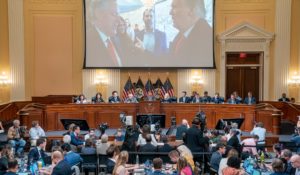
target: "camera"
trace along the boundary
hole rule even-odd
[[[101,131],[101,135],[103,135],[105,133],[105,129],[106,131],[109,127],[108,123],[101,123],[99,126],[99,130]]]
[[[197,117],[200,121],[200,128],[203,132],[206,127],[206,116],[204,112],[202,111],[198,112],[196,115],[196,119]]]

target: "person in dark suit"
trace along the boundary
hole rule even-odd
[[[172,99],[169,94],[170,93],[166,93],[164,96],[164,98],[160,101],[163,103],[172,103],[173,100]]]
[[[38,138],[40,139],[37,139],[36,143],[36,147],[32,148],[29,152],[28,157],[28,166],[32,165],[30,164],[36,162],[40,160],[44,160],[47,156],[47,155],[44,150],[45,150],[46,146],[46,140],[42,138]]]
[[[88,67],[120,67],[123,65],[121,56],[112,40],[112,37],[115,36],[117,24],[119,19],[116,0],[103,0],[99,1],[94,1],[92,5],[92,11],[91,15],[93,19],[92,21],[88,21],[87,25],[86,38],[86,59],[85,65]]]
[[[222,157],[225,153],[226,149],[225,145],[221,143],[218,143],[216,146],[216,150],[212,155],[210,160],[210,164],[212,168],[218,171],[219,169],[219,165],[221,161]]]
[[[205,96],[201,97],[201,102],[204,103],[210,103],[211,101],[211,97],[209,96],[207,91],[204,91],[204,95]]]
[[[163,135],[161,139],[164,144],[163,146],[158,146],[158,152],[169,152],[173,150],[174,149],[169,143],[168,145],[168,140],[167,136]]]
[[[76,125],[76,126],[73,127],[73,133],[72,131],[70,135],[71,137],[71,144],[77,146],[82,146],[84,142],[79,138],[80,131],[80,127]]]
[[[193,152],[200,152],[204,151],[206,146],[205,145],[205,140],[203,136],[203,134],[200,128],[199,127],[201,122],[200,122],[199,118],[195,117],[192,122],[192,127],[187,130],[186,134],[184,140],[185,138],[185,143],[188,148]]]
[[[227,103],[230,104],[239,104],[239,101],[236,99],[234,94],[231,94],[230,98],[227,100]]]
[[[17,175],[18,169],[18,161],[15,159],[10,159],[8,162],[8,171],[3,175]]]
[[[248,96],[244,99],[244,104],[250,104],[248,105],[256,104],[256,100],[254,96],[253,98],[252,92],[248,92]]]
[[[182,91],[183,96],[179,98],[179,103],[190,103],[191,100],[190,97],[187,96],[187,92],[186,91]]]
[[[72,173],[71,167],[66,160],[64,160],[63,154],[59,151],[54,151],[52,154],[52,164],[56,165],[54,167],[51,175],[71,175]]]
[[[143,101],[156,101],[155,95],[154,97],[152,91],[148,91],[146,97],[145,95],[143,99],[145,100]]]
[[[111,103],[120,103],[121,101],[120,97],[118,96],[118,92],[117,91],[113,91],[112,94],[113,95],[109,97],[108,102]]]
[[[167,52],[167,45],[166,34],[163,32],[159,30],[154,28],[154,13],[152,9],[146,9],[143,14],[143,20],[145,24],[145,29],[137,33],[135,37],[136,41],[136,46],[143,49],[145,53],[150,55],[150,58],[155,56],[156,57],[165,55]]]
[[[92,101],[91,99],[92,103],[104,103],[105,102],[102,97],[102,95],[99,91],[92,99]]]
[[[241,153],[241,147],[240,142],[237,136],[239,133],[236,129],[231,129],[230,132],[230,137],[228,141],[227,140],[227,145],[230,146],[235,149],[240,153]]]
[[[220,97],[219,93],[217,92],[216,91],[215,95],[211,100],[212,103],[219,104],[224,102],[224,98]]]
[[[213,66],[213,60],[212,56],[213,52],[213,32],[212,28],[205,19],[205,9],[203,0],[173,0],[172,2],[170,14],[172,17],[174,27],[180,31],[170,45],[170,49],[171,55],[170,59],[179,66],[185,65],[189,62],[189,65],[200,65],[203,67],[209,67]]]
[[[201,103],[201,98],[199,94],[197,92],[192,100],[192,103]]]
[[[278,99],[278,101],[283,102],[290,102],[290,100],[286,95],[286,93],[282,93],[282,97]]]
[[[84,147],[81,149],[81,153],[84,154],[96,154],[96,148],[94,147],[93,140],[90,138],[86,140],[85,143]]]
[[[187,132],[186,131],[189,129],[189,125],[187,120],[185,119],[183,119],[181,125],[178,126],[176,130],[176,140],[182,140],[183,138],[183,134]]]
[[[151,144],[152,139],[151,134],[147,134],[145,140],[146,138],[146,144],[141,146],[139,150],[141,152],[155,152],[157,151],[157,147]]]
[[[116,155],[115,150],[115,145],[111,144],[113,145],[110,145],[106,151],[106,153],[108,157],[106,164],[107,164],[107,172],[108,174],[112,174],[113,172],[113,170],[115,166],[116,161],[115,158]]]
[[[71,152],[71,148],[70,144],[63,144],[61,147],[64,153],[64,161],[65,159],[67,163],[68,161],[69,166],[70,164],[71,166],[80,164],[83,160],[79,154],[72,151]]]

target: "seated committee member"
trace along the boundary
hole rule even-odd
[[[21,132],[20,121],[18,120],[14,120],[13,122],[13,126],[12,126],[9,128],[7,136],[8,142],[16,151],[17,156],[19,156],[23,153],[23,149],[26,143],[26,142],[21,136]]]
[[[80,94],[77,99],[76,102],[76,104],[86,104],[87,102],[86,97],[82,94]]]
[[[164,96],[164,98],[160,101],[163,103],[172,103],[173,100],[172,99],[169,94],[170,93],[166,93]]]
[[[32,123],[32,127],[29,131],[30,138],[31,142],[31,146],[35,146],[36,144],[37,139],[41,138],[39,137],[44,137],[46,136],[44,130],[39,126],[39,122],[37,121],[33,121]]]
[[[244,99],[244,104],[253,105],[251,104],[256,104],[256,100],[254,96],[253,98],[252,92],[248,92],[248,96]]]
[[[80,127],[76,125],[76,126],[73,127],[73,133],[72,131],[70,135],[71,137],[71,144],[76,146],[80,146],[84,144],[84,143],[79,137],[80,131]]]
[[[131,93],[129,93],[128,96],[124,101],[124,103],[138,103],[138,102],[135,96]]]
[[[93,96],[91,100],[92,102],[93,103],[104,103],[105,102],[102,97],[102,94],[98,92],[94,97]]]
[[[204,91],[204,95],[205,96],[201,97],[201,102],[204,103],[210,103],[211,101],[211,97],[209,96],[207,91]]]
[[[238,104],[242,103],[242,99],[239,95],[237,91],[234,91],[233,93],[237,102],[239,102],[236,104]]]
[[[178,66],[187,64],[192,65],[200,65],[204,67],[209,67],[213,64],[210,58],[213,51],[213,33],[212,29],[209,25],[205,19],[205,8],[203,0],[172,0],[170,14],[172,17],[174,27],[180,31],[170,44],[170,48],[171,56],[170,60]]]
[[[121,101],[120,97],[118,96],[118,92],[117,91],[113,91],[112,94],[113,95],[109,97],[108,102],[111,103],[120,103]]]
[[[183,93],[182,97],[179,98],[179,103],[189,103],[191,101],[190,97],[187,96],[187,92],[186,91],[182,91],[182,95]]]
[[[286,93],[282,93],[282,97],[279,99],[278,100],[278,101],[283,102],[290,102],[290,100],[286,95]]]
[[[197,92],[192,100],[192,103],[201,103],[201,98],[199,94]]]
[[[156,99],[152,92],[153,91],[148,91],[146,97],[145,95],[143,99],[145,100],[143,101],[156,101]]]
[[[239,104],[239,100],[236,99],[234,94],[231,94],[229,99],[227,101],[228,104]]]
[[[211,100],[211,102],[217,104],[224,103],[224,98],[219,96],[219,93],[217,92],[216,91],[215,95]]]

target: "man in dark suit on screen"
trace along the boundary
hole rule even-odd
[[[170,14],[172,17],[174,27],[180,31],[175,38],[170,44],[170,53],[171,51],[170,59],[178,66],[187,65],[192,66],[196,66],[200,64],[201,67],[213,67],[213,31],[205,19],[205,11],[204,0],[173,0],[171,5],[171,9]]]
[[[120,67],[123,65],[119,54],[115,45],[112,41],[112,37],[115,36],[116,32],[117,25],[119,20],[117,8],[117,4],[116,0],[96,0],[91,5],[91,12],[92,20],[87,22],[86,33],[86,67]]]

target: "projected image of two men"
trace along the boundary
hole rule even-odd
[[[114,68],[131,67],[163,67],[210,68],[214,67],[213,32],[213,14],[214,0],[85,0],[85,19],[86,33],[85,68]]]

